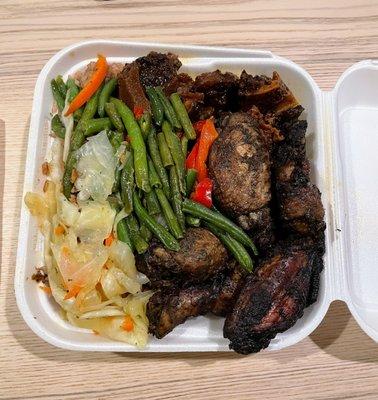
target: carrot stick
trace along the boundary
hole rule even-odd
[[[106,76],[108,70],[108,66],[106,58],[102,55],[98,55],[98,59],[96,63],[95,70],[89,81],[82,89],[72,101],[69,106],[68,110],[66,111],[65,116],[69,115],[78,109],[89,100],[100,86]]]

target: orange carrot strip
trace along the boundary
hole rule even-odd
[[[60,236],[58,235],[62,235],[65,231],[64,227],[63,226],[59,224],[59,225],[56,226],[54,230],[55,235]]]
[[[134,322],[131,316],[127,315],[126,316],[124,320],[124,321],[121,326],[125,331],[130,332],[134,329]]]
[[[81,287],[77,285],[73,285],[69,290],[64,299],[65,300],[71,299],[72,297],[76,297],[79,292],[81,289]]]
[[[105,240],[105,246],[109,247],[112,243],[114,239],[114,236],[112,232]]]
[[[66,111],[65,116],[69,115],[78,109],[89,100],[100,86],[104,80],[106,76],[108,70],[108,66],[106,58],[102,55],[98,55],[98,59],[95,66],[95,69],[89,81],[82,89],[72,101],[69,106],[68,110]]]

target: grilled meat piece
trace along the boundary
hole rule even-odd
[[[238,291],[247,274],[234,260],[227,265],[227,271],[220,273],[213,279],[201,283],[189,284],[186,282],[179,286],[177,281],[171,281],[169,286],[160,287],[151,298],[147,306],[147,314],[150,324],[149,329],[156,337],[161,338],[171,331],[176,326],[185,322],[188,318],[203,315],[209,312],[219,316],[225,316],[231,309],[237,297]]]
[[[271,198],[270,187],[270,155],[256,121],[248,113],[234,113],[224,119],[217,139],[212,146],[209,158],[209,173],[214,182],[214,195],[221,208],[232,215],[242,215],[259,209],[267,205]]]
[[[266,206],[256,211],[252,211],[247,214],[237,216],[237,220],[238,224],[245,230],[249,232],[249,234],[254,242],[261,249],[265,249],[269,246],[273,244],[275,239],[274,232],[274,223],[272,218],[271,213],[270,207]]]
[[[274,72],[272,78],[270,78],[264,75],[257,75],[255,76],[248,74],[244,69],[240,77],[238,94],[241,107],[244,110],[248,110],[253,106],[257,106],[262,113],[267,113],[269,111],[283,100],[287,94],[288,90],[286,86],[281,79],[277,72]]]
[[[215,292],[215,296],[214,301],[211,308],[212,313],[218,316],[225,316],[231,311],[240,289],[247,275],[246,271],[241,268],[235,261],[232,261],[228,267],[228,270],[223,276],[219,275],[216,280],[214,286]]]
[[[129,63],[131,64],[126,64],[123,70],[118,77],[119,91],[119,95],[122,101],[126,103],[131,110],[133,110],[135,106],[141,107],[145,110],[150,110],[150,106],[143,89],[140,79],[140,73],[138,64],[135,62]]]
[[[220,208],[232,217],[236,219],[245,230],[251,230],[252,234],[265,230],[261,236],[261,244],[256,234],[257,244],[263,246],[268,242],[273,241],[271,232],[272,222],[268,206],[271,199],[271,192],[270,169],[271,165],[269,144],[260,128],[257,120],[247,113],[239,112],[227,115],[223,120],[218,138],[212,146],[208,161],[209,173],[214,185],[213,190],[214,198]]]
[[[207,106],[213,107],[217,112],[221,110],[234,110],[236,107],[235,99],[237,95],[238,87],[238,77],[230,72],[223,73],[219,70],[201,74],[196,77],[194,84],[194,91],[197,92],[204,93],[204,105]]]
[[[265,114],[271,121],[271,125],[279,127],[283,123],[297,119],[303,111],[303,107],[299,103],[293,94],[284,83],[277,72],[273,72],[272,78],[262,75],[258,75],[254,76],[249,74],[244,70],[240,77],[238,94],[240,106],[242,110],[248,110],[253,106],[257,106],[259,110]]]
[[[178,71],[182,64],[176,55],[171,53],[164,54],[153,51],[146,56],[136,59],[135,62],[139,67],[140,75],[140,81],[145,88],[150,87],[163,86],[169,83],[176,76]]]
[[[247,354],[259,351],[268,346],[271,339],[275,337],[277,333],[282,332],[293,326],[298,319],[302,317],[307,302],[314,261],[318,255],[315,251],[302,249],[289,244],[284,244],[278,247],[270,257],[262,261],[256,275],[248,276],[244,285],[240,290],[240,294],[236,301],[232,312],[227,316],[224,327],[224,337],[230,338],[230,348],[241,354]]]
[[[279,214],[283,229],[291,233],[316,236],[325,229],[324,216],[324,210],[321,201],[321,196],[317,187],[310,182],[310,169],[309,164],[306,158],[305,145],[305,134],[307,127],[307,121],[295,121],[282,127],[285,139],[281,142],[276,144],[273,158],[274,162],[275,190],[277,200],[279,207]]]
[[[223,269],[228,259],[228,255],[226,250],[221,243],[218,238],[209,231],[203,228],[188,228],[184,237],[180,242],[180,250],[177,252],[166,249],[160,242],[152,241],[146,253],[138,258],[137,263],[137,269],[147,275],[153,284],[163,280],[182,280],[187,283],[190,282],[201,282],[214,276]]]
[[[158,338],[162,338],[174,329],[178,325],[183,323],[189,318],[208,313],[214,300],[216,292],[213,288],[211,284],[201,284],[201,285],[182,288],[174,286],[158,290],[150,299],[147,305],[147,316],[149,320],[149,331]]]

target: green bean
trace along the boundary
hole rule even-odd
[[[148,158],[149,176],[149,178],[150,184],[152,188],[162,188],[162,183],[156,171],[154,164],[150,158],[149,156]]]
[[[75,152],[70,152],[68,155],[65,165],[64,173],[63,176],[62,181],[63,189],[63,193],[68,200],[70,200],[71,192],[73,185],[71,178],[72,176],[72,172],[75,166],[77,161],[76,154]]]
[[[146,89],[146,91],[150,101],[150,104],[155,122],[159,127],[162,123],[164,116],[164,108],[160,100],[158,95],[153,87],[151,87]]]
[[[170,195],[170,190],[168,176],[163,164],[160,154],[156,134],[153,126],[148,136],[147,141],[150,155],[154,164],[157,174],[158,174],[162,184],[162,188],[166,196],[169,197]],[[168,153],[170,156],[169,150]]]
[[[134,189],[134,166],[133,155],[131,151],[128,157],[122,170],[121,177],[121,197],[124,204],[124,208],[127,214],[131,213],[133,209],[133,205],[132,196]]]
[[[165,137],[163,132],[161,132],[157,134],[157,141],[161,158],[164,167],[168,167],[174,165],[174,163],[167,144]]]
[[[121,211],[123,207],[123,203],[122,202],[117,195],[109,195],[107,199],[110,205],[117,213]]]
[[[125,218],[126,224],[128,231],[130,234],[130,239],[138,254],[143,254],[148,248],[148,244],[142,237],[139,232],[139,226],[137,221],[133,214],[131,214]]]
[[[139,198],[135,191],[133,194],[133,199],[134,209],[140,221],[144,223],[154,234],[163,244],[163,245],[170,250],[177,251],[181,248],[180,247],[178,241],[161,225],[151,216],[148,213],[143,207]]]
[[[109,140],[113,147],[115,151],[116,152],[121,145],[123,141],[123,133],[118,131],[107,131]]]
[[[233,238],[237,240],[244,245],[252,249],[255,255],[259,254],[253,242],[247,234],[239,227],[227,218],[218,212],[207,208],[201,204],[200,204],[186,198],[183,202],[183,211],[193,216],[198,217],[212,224],[230,234]]]
[[[163,192],[162,189],[156,188],[155,191],[157,196],[166,221],[168,225],[169,229],[175,237],[177,239],[182,238],[183,236],[183,232],[180,226],[177,218],[167,198]]]
[[[76,84],[73,78],[69,77],[68,78],[66,84],[67,86],[67,90],[68,96],[67,100],[70,104],[80,91],[79,87]],[[77,121],[81,118],[84,108],[83,106],[78,109],[74,111],[73,116],[74,116],[74,120]]]
[[[94,118],[95,115],[97,111],[98,106],[99,96],[101,92],[101,86],[95,93],[87,102],[84,108],[81,118],[78,123],[74,131],[78,130],[82,130],[82,126],[84,122]]]
[[[151,215],[156,215],[160,214],[160,208],[159,204],[155,191],[151,190],[150,192],[146,194],[145,198],[146,200],[146,204],[148,212]]]
[[[63,80],[62,76],[60,75],[58,75],[55,79],[55,81],[57,85],[58,89],[61,94],[64,100],[66,97],[67,91],[67,87]]]
[[[172,130],[170,123],[165,120],[162,125],[162,129],[164,134],[165,139],[173,159],[178,177],[179,181],[180,190],[183,195],[187,194],[186,193],[186,188],[184,172],[185,172],[185,159],[183,155],[180,141],[177,136]]]
[[[205,222],[204,224],[213,234],[217,236],[224,245],[231,253],[239,264],[245,269],[249,272],[251,272],[253,268],[253,262],[250,256],[242,244],[232,237],[227,233],[223,231],[214,225],[210,223]]]
[[[140,223],[140,228],[139,232],[141,237],[148,243],[151,239],[152,237],[152,233],[147,227],[144,223]]]
[[[150,112],[146,111],[145,111],[139,119],[138,121],[144,140],[146,141],[152,125],[151,116]]]
[[[117,225],[117,238],[121,241],[125,243],[129,246],[132,251],[134,251],[134,247],[131,241],[130,237],[130,233],[128,232],[127,225],[125,219],[123,219],[119,221]]]
[[[170,97],[171,102],[175,112],[182,126],[186,136],[188,139],[192,140],[196,139],[196,133],[191,122],[186,109],[178,93],[173,93]]]
[[[149,192],[151,190],[148,177],[148,169],[146,148],[141,131],[137,122],[134,117],[133,113],[121,100],[112,98],[111,101],[115,106],[122,120],[130,138],[131,146],[134,151],[134,159],[135,177],[137,186],[145,192]]]
[[[122,132],[125,130],[122,122],[121,118],[117,112],[115,105],[112,103],[106,103],[104,107],[106,113],[110,119],[113,125],[117,131]]]
[[[188,196],[191,193],[195,183],[197,175],[197,170],[193,169],[188,169],[186,173],[186,187]]]
[[[62,95],[59,89],[58,85],[54,79],[52,80],[51,81],[51,86],[53,97],[59,110],[61,113],[65,106],[65,99]]]
[[[184,135],[181,139],[181,144],[182,152],[185,159],[187,155],[188,145],[188,138],[185,136]]]
[[[175,167],[171,166],[173,167],[170,167],[170,178],[171,196],[173,209],[177,217],[177,219],[182,230],[185,231],[185,217],[182,210],[182,197],[180,191],[179,183],[178,178]]]
[[[112,193],[118,193],[120,190],[120,185],[122,169],[121,171],[118,167],[119,166],[117,166],[114,173],[114,177],[115,177],[112,189]]]
[[[65,128],[60,119],[59,115],[57,114],[55,114],[52,119],[51,122],[51,129],[58,138],[64,139],[65,135]]]
[[[85,121],[82,125],[82,129],[84,130],[84,134],[86,137],[100,132],[104,130],[108,130],[111,129],[112,125],[111,120],[108,118],[94,118],[96,119],[92,119]]]
[[[108,101],[117,84],[117,78],[113,78],[104,84],[99,97],[98,108],[98,113],[101,118],[105,116],[105,105]]]
[[[188,215],[187,215],[185,219],[186,223],[191,226],[195,227],[199,227],[201,222],[202,221],[198,218]]]
[[[156,87],[155,90],[164,109],[164,113],[166,118],[173,127],[177,130],[181,129],[181,125],[179,120],[172,106],[172,105],[168,99],[165,95],[161,87]]]

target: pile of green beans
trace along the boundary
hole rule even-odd
[[[128,244],[131,249],[141,255],[148,249],[150,239],[154,236],[169,250],[177,252],[180,248],[179,240],[184,237],[187,226],[199,227],[204,226],[216,235],[240,265],[250,272],[254,267],[249,251],[257,255],[257,249],[249,236],[238,226],[215,209],[210,209],[187,198],[194,188],[197,177],[197,170],[185,168],[185,159],[192,140],[196,139],[196,134],[185,107],[178,93],[174,93],[167,97],[161,87],[147,88],[146,92],[150,101],[151,111],[144,111],[141,117],[136,118],[130,108],[120,99],[112,97],[117,85],[117,79],[111,79],[102,85],[87,103],[74,114],[75,127],[71,138],[70,147],[63,178],[63,193],[69,199],[73,185],[71,177],[76,164],[76,152],[85,142],[88,137],[105,130],[116,153],[123,142],[126,149],[117,165],[112,193],[108,202],[119,212],[123,209],[124,217],[115,228],[118,239]],[[52,91],[58,110],[51,120],[51,127],[56,136],[65,139],[65,129],[60,117],[65,105],[73,100],[79,90],[73,79],[69,78],[66,83],[59,76],[51,82]]]

